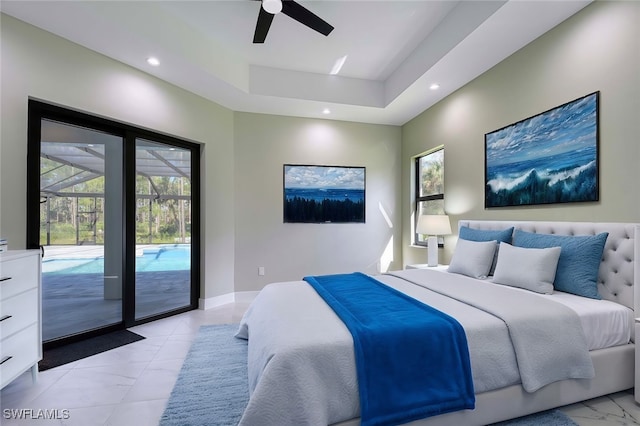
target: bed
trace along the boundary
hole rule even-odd
[[[605,236],[599,264],[595,265],[597,273],[597,299],[552,290],[552,294],[492,282],[493,278],[481,278],[445,271],[415,269],[395,272],[374,277],[385,285],[455,317],[463,327],[467,337],[475,392],[475,407],[432,416],[411,422],[412,425],[485,425],[627,389],[634,387],[634,364],[633,319],[640,297],[634,290],[640,271],[637,254],[640,247],[640,225],[623,223],[469,221],[459,221],[459,230],[479,232],[470,238],[460,239],[450,266],[458,269],[464,252],[457,248],[470,246],[474,236],[515,228],[511,233],[519,232],[520,241],[526,241],[525,237],[570,236]],[[269,284],[263,289],[244,315],[237,336],[249,340],[248,362],[250,401],[239,425],[320,425],[353,426],[361,424],[353,338],[346,325],[306,281]],[[542,382],[527,378],[521,348],[503,349],[501,340],[515,340],[512,329],[492,309],[500,311],[516,303],[522,303],[522,311],[536,311],[530,307],[546,306],[564,312],[570,310],[585,335],[566,347],[579,349],[584,344],[587,361],[582,357],[578,363],[585,366],[579,374],[563,372]],[[511,246],[501,246],[493,262],[495,278],[504,278],[506,259],[513,254]],[[550,258],[561,252],[553,247],[537,250],[534,243],[527,252]],[[481,300],[491,298],[511,301],[477,309]],[[546,323],[546,315],[523,321],[525,327]],[[571,331],[568,336],[550,338],[569,339],[582,334]],[[541,330],[572,328],[541,325]],[[538,355],[528,356],[535,369]],[[459,287],[459,294],[448,294],[450,288]],[[481,237],[473,247],[484,246]]]

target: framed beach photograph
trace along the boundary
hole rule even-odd
[[[326,166],[306,165],[290,165],[284,164],[284,223],[365,223],[365,167]]]
[[[599,91],[590,94],[492,132],[485,134],[485,208],[575,202],[592,202],[599,200],[598,165],[599,135],[598,129]]]

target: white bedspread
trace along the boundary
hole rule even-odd
[[[552,295],[540,295],[563,304],[576,312],[580,319],[586,338],[587,345],[590,350],[594,350],[626,344],[630,342],[634,323],[634,311],[618,303],[606,300],[597,300],[555,291]]]
[[[552,382],[572,378],[591,378],[595,375],[584,332],[578,316],[572,309],[549,299],[540,298],[537,293],[518,291],[512,288],[453,274],[438,271],[413,269],[394,273],[393,275],[460,301],[497,316],[508,325],[510,338],[516,355],[522,386],[528,392],[533,392]]]
[[[267,424],[290,425],[328,425],[359,416],[359,402],[352,337],[344,324],[307,283],[301,281],[267,285],[259,294],[242,319],[237,336],[249,339],[248,352],[248,371],[251,398],[239,425],[260,426]],[[397,277],[385,275],[376,278],[384,283],[455,317],[465,329],[469,347],[475,391],[479,393],[519,383],[521,379],[508,328],[502,320],[493,315]],[[419,270],[414,272],[404,271],[411,275],[421,276]],[[437,275],[444,273],[436,271],[422,271]],[[507,293],[512,289],[504,288]]]

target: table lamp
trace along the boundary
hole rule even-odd
[[[428,235],[427,243],[428,247],[428,262],[427,266],[434,267],[438,265],[438,235],[444,235],[451,234],[451,230],[450,221],[448,215],[419,215],[416,231],[419,234]]]

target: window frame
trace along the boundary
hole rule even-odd
[[[435,148],[420,154],[414,158],[414,195],[415,205],[413,210],[414,214],[414,220],[413,227],[414,231],[413,236],[413,245],[418,246],[427,247],[427,241],[420,241],[419,234],[415,231],[417,228],[417,223],[420,213],[420,207],[421,203],[431,201],[444,200],[444,144]],[[443,185],[442,193],[427,195],[420,195],[422,185],[421,178],[421,169],[420,162],[423,158],[436,153],[442,151],[443,159],[442,161]],[[442,238],[438,237],[438,247],[445,247]],[[443,207],[442,214],[445,214]]]

